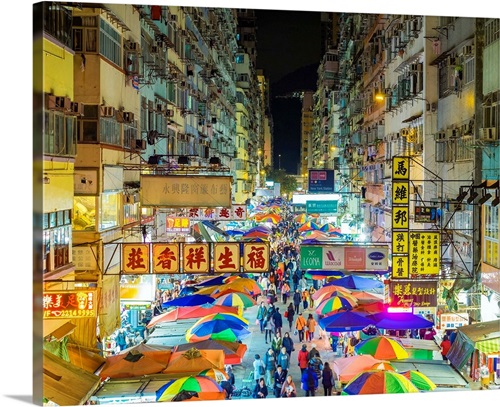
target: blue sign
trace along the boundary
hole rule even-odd
[[[334,170],[309,170],[308,187],[308,193],[334,193]]]

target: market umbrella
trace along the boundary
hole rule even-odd
[[[204,317],[204,316],[217,313],[238,313],[239,311],[237,307],[219,305],[215,304],[210,304],[206,304],[193,306],[179,307],[166,312],[152,318],[150,322],[147,326],[147,328],[151,328],[156,325],[161,323],[174,322],[178,320]]]
[[[328,283],[328,285],[334,285],[344,287],[353,290],[370,290],[383,288],[384,284],[380,281],[369,277],[363,277],[355,275],[349,275],[336,280],[332,283]]]
[[[183,287],[179,293],[179,296],[182,297],[184,296],[193,294],[197,292],[198,290],[198,288],[192,285],[185,285],[187,286]]]
[[[220,382],[228,379],[228,375],[222,370],[217,369],[213,368],[209,368],[211,369],[206,369],[200,372],[198,376],[204,376],[209,377],[213,379],[218,383],[220,383]]]
[[[326,293],[331,292],[337,291],[342,292],[349,294],[353,292],[352,291],[344,287],[336,286],[332,284],[330,285],[326,285],[322,287],[313,293],[312,298],[315,300],[319,298],[322,295]]]
[[[371,314],[375,314],[383,311],[385,308],[384,304],[381,302],[375,302],[371,303],[367,303],[363,304],[364,303],[358,303],[358,304],[355,308],[356,311],[367,312],[365,313]]]
[[[308,221],[299,227],[298,230],[300,232],[304,232],[310,230],[319,230],[320,228],[320,226],[316,223],[312,221]]]
[[[355,350],[357,354],[369,354],[377,358],[386,360],[405,359],[410,356],[404,347],[400,343],[393,339],[383,336],[377,336],[372,338],[364,340],[355,346]]]
[[[358,304],[365,304],[384,301],[384,299],[383,295],[368,292],[364,291],[353,291],[351,295],[357,299]]]
[[[216,300],[208,295],[204,295],[195,294],[182,297],[178,297],[172,300],[163,303],[162,306],[164,308],[172,307],[187,306],[193,306],[200,305],[208,303],[212,303]]]
[[[212,378],[205,376],[187,376],[177,379],[171,380],[157,390],[156,395],[156,402],[172,401],[179,394],[183,392],[189,392],[186,396],[190,396],[195,400],[225,400],[225,392],[221,386]]]
[[[188,342],[195,342],[207,339],[218,339],[228,341],[237,341],[245,338],[250,335],[250,331],[244,326],[238,323],[220,320],[210,320],[212,321],[198,322],[188,329],[185,337]]]
[[[248,320],[236,314],[232,313],[214,313],[216,314],[211,314],[203,317],[196,322],[197,324],[202,323],[208,321],[217,320],[234,322],[235,323],[245,327],[248,328],[249,323]]]
[[[318,305],[322,303],[324,301],[328,299],[336,296],[339,297],[343,297],[347,298],[353,302],[354,306],[358,305],[358,301],[357,300],[353,295],[352,293],[349,293],[337,290],[330,290],[332,291],[328,291],[324,292],[319,296],[315,299],[315,304]],[[313,293],[313,297],[314,295],[316,293]]]
[[[270,232],[267,232],[255,230],[251,230],[246,232],[241,236],[244,238],[267,238]]]
[[[339,292],[335,292],[329,297],[322,301],[316,308],[316,313],[322,315],[323,315],[332,311],[342,309],[352,309],[357,304],[356,300],[352,298],[349,294],[342,294]]]
[[[422,316],[411,313],[391,313],[384,311],[377,313],[373,314],[372,317],[375,321],[374,325],[380,329],[416,329],[427,328],[431,327],[435,324]]]
[[[396,369],[389,363],[391,362],[382,361],[384,362],[378,362],[372,366],[368,369],[366,370],[385,370],[396,371]]]
[[[344,358],[335,358],[332,364],[332,369],[336,374],[340,382],[345,383],[349,381],[358,374],[371,368],[375,363],[380,363],[384,361],[377,359],[370,355],[355,355]]]
[[[218,288],[212,292],[211,296],[216,299],[224,295],[234,293],[243,293],[249,295],[251,295],[250,291],[244,288],[238,289],[236,289],[228,288],[227,285],[223,285]]]
[[[227,277],[226,276],[228,275],[221,275],[211,278],[205,280],[196,284],[197,287],[216,286],[217,286],[224,283],[224,281]]]
[[[293,220],[298,223],[302,224],[306,222],[306,214],[304,213],[300,214],[299,214],[294,217]]]
[[[385,370],[375,370],[360,373],[347,383],[343,389],[341,395],[379,394],[410,393],[417,393],[418,389],[404,376],[396,372]]]
[[[193,343],[186,343],[175,346],[175,352],[182,352],[186,351],[190,349],[194,346],[199,350],[222,350],[224,354],[224,364],[229,365],[241,364],[244,356],[248,348],[246,344],[235,342],[218,340],[208,339],[201,341],[197,342],[193,346]]]
[[[163,371],[167,365],[167,362],[162,362],[152,357],[136,351],[132,351],[125,354],[112,356],[108,357],[105,364],[99,374],[102,379],[111,378],[123,378],[140,376],[159,373]],[[168,350],[168,357],[170,357],[171,352]]]
[[[256,301],[252,297],[247,294],[239,292],[234,292],[232,293],[225,294],[219,297],[215,300],[215,304],[229,306],[234,306],[244,308],[248,308],[254,305],[256,305]]]
[[[176,351],[172,353],[169,363],[162,372],[164,374],[168,374],[172,375],[176,374],[189,375],[196,375],[203,370],[213,368],[220,370],[224,370],[224,354],[222,349],[198,349],[195,344],[191,344],[190,348],[184,351]]]
[[[340,228],[339,228],[334,225],[330,223],[329,223],[322,225],[320,228],[321,231],[327,233],[337,232],[340,233]]]
[[[308,278],[315,280],[322,280],[329,277],[340,277],[344,275],[344,273],[340,271],[320,270],[310,270],[306,272],[305,277]]]
[[[319,324],[321,328],[327,332],[337,332],[358,331],[373,323],[373,321],[365,316],[361,314],[354,311],[343,311],[328,316],[323,318],[319,320]]]
[[[404,376],[412,382],[419,390],[426,391],[431,391],[437,388],[434,382],[430,379],[424,374],[416,370],[410,370],[403,372],[399,372]]]
[[[253,278],[245,277],[238,276],[230,281],[225,280],[225,284],[226,288],[233,289],[241,292],[243,288],[248,291],[253,295],[260,294],[262,293],[262,288]]]

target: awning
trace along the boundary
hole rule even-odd
[[[76,327],[76,325],[70,322],[70,319],[43,319],[43,336],[46,337],[50,335],[54,337],[58,341],[68,335],[72,333]]]
[[[43,397],[59,405],[83,405],[97,389],[100,383],[100,377],[92,374],[69,363],[47,351],[43,349]]]
[[[106,363],[106,359],[95,352],[84,347],[74,344],[67,343],[67,348],[70,360],[73,365],[78,367],[91,373],[97,373],[101,367]]]
[[[406,119],[401,122],[403,123],[407,123],[419,118],[422,116],[423,112],[419,112],[421,113],[418,113],[409,117]]]
[[[439,64],[443,61],[450,55],[450,51],[446,51],[446,52],[441,53],[438,57],[433,60],[429,65],[434,66]]]

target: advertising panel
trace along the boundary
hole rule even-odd
[[[155,243],[152,245],[153,257],[153,273],[178,273],[180,270],[179,243]]]
[[[243,267],[245,272],[269,272],[269,245],[265,243],[252,242],[254,243],[244,243],[243,258],[244,256]]]
[[[214,243],[214,272],[240,272],[240,250],[239,243]]]
[[[47,292],[43,292],[43,318],[47,318],[51,319],[56,318],[82,318],[97,317],[97,303],[96,290],[79,290],[77,291]]]
[[[149,248],[149,244],[144,244],[133,243],[129,244],[122,244],[122,269],[124,273],[135,274],[145,274],[149,273],[150,269]]]
[[[183,244],[183,273],[204,273],[208,272],[210,267],[209,246],[208,244]]]
[[[309,170],[308,185],[308,193],[334,193],[334,170]]]
[[[431,281],[411,280],[409,281],[390,281],[389,285],[390,293],[390,305],[397,307],[437,307],[437,281]]]

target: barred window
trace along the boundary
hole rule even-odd
[[[492,19],[488,21],[487,21],[485,25],[485,47],[491,44],[499,39],[500,35],[500,19]]]
[[[51,154],[63,156],[76,156],[76,116],[65,115],[61,112],[53,111],[46,111],[44,119],[44,154]]]
[[[135,140],[139,138],[137,128],[133,125],[129,124],[125,124],[123,125],[124,133],[124,141],[123,143],[125,148],[130,148],[135,147]]]
[[[121,138],[120,129],[121,131],[120,124],[114,118],[100,118],[100,143],[106,143],[121,146]]]
[[[121,50],[122,52],[121,41],[121,37],[119,33],[115,30],[105,20],[101,19],[100,22],[100,40],[99,53],[103,56],[108,59],[116,65],[121,67],[122,63]]]
[[[464,85],[466,85],[474,81],[475,77],[475,58],[473,57],[465,61],[464,78]]]

